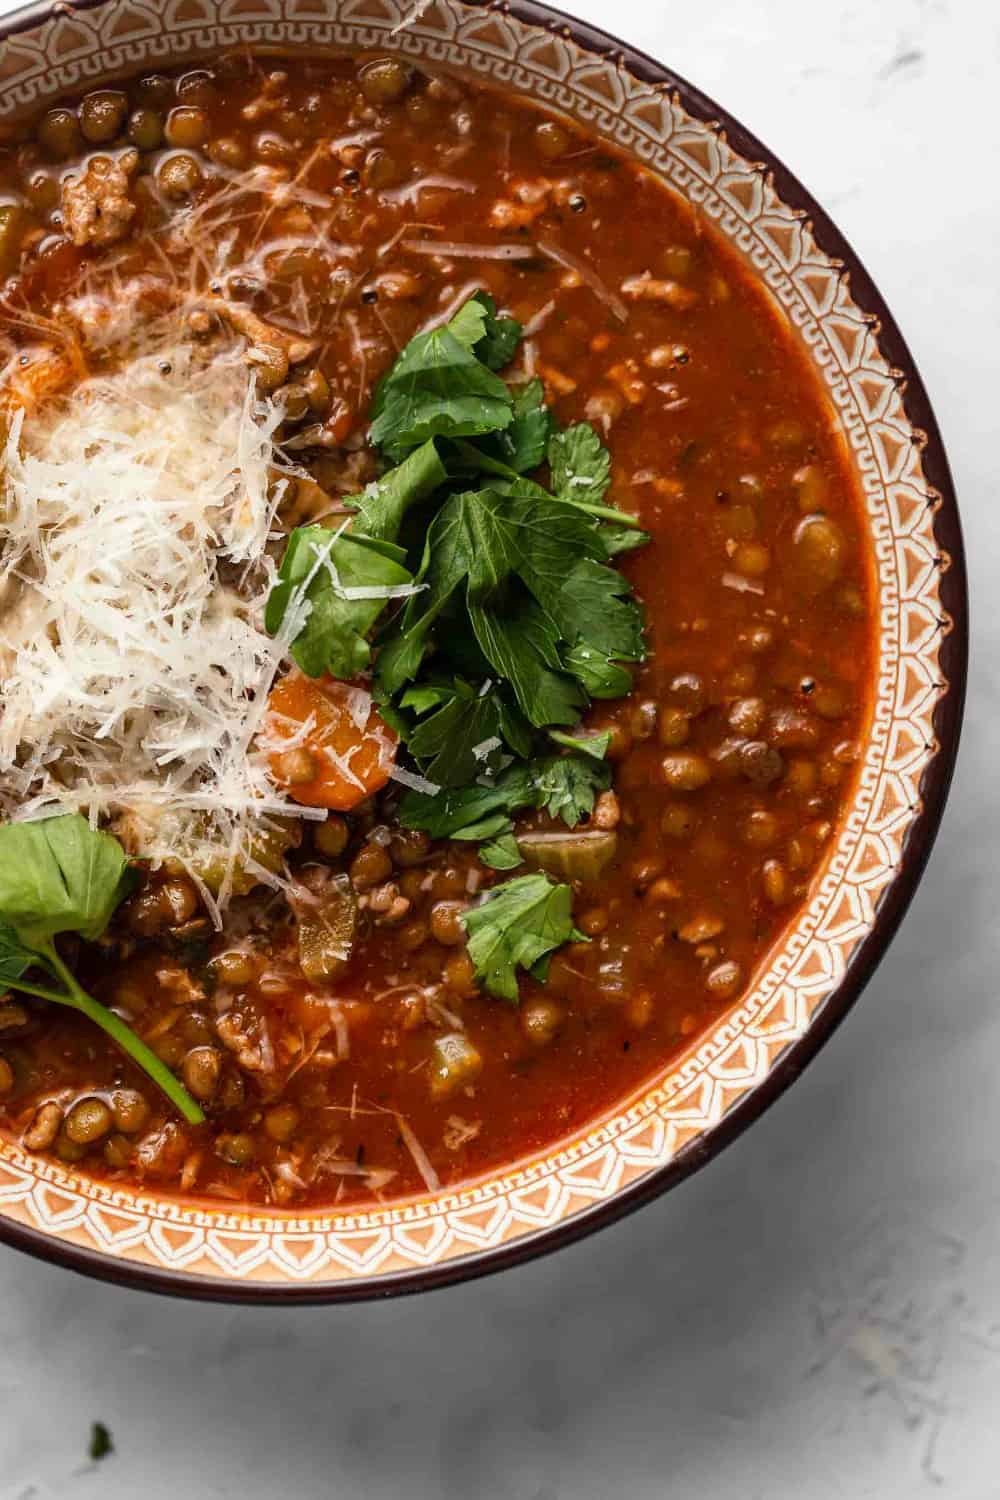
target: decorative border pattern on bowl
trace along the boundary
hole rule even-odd
[[[760,980],[680,1064],[627,1106],[554,1153],[453,1193],[362,1212],[310,1214],[214,1210],[112,1189],[0,1142],[0,1238],[96,1274],[190,1295],[319,1300],[413,1289],[486,1270],[559,1243],[656,1192],[712,1154],[790,1081],[847,1009],[883,950],[916,884],[946,793],[960,720],[966,636],[961,540],[944,456],[916,372],[877,294],[825,216],[764,149],[714,106],[653,62],[535,4],[490,5],[434,0],[84,0],[22,10],[0,26],[0,119],[116,73],[202,57],[238,45],[279,49],[395,49],[420,63],[456,67],[558,108],[639,158],[710,219],[769,288],[817,368],[845,433],[864,491],[880,592],[880,650],[872,729],[854,801],[811,899]]]

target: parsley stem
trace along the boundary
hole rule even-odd
[[[563,502],[591,515],[627,526],[633,529],[639,529],[641,524],[638,518],[632,513],[621,511],[616,508],[597,504],[560,497]]]
[[[66,987],[66,994],[18,979],[14,987],[39,997],[77,1009],[107,1033],[126,1054],[144,1070],[190,1124],[204,1123],[205,1116],[200,1108],[167,1066],[116,1014],[84,991],[57,952],[52,942],[39,946],[39,953]]]

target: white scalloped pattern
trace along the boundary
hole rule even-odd
[[[42,16],[0,47],[0,117],[109,74],[234,46],[396,48],[429,64],[454,64],[546,101],[634,153],[709,217],[769,286],[821,373],[840,418],[864,487],[881,599],[880,661],[873,727],[853,806],[812,899],[760,981],[678,1067],[620,1113],[546,1158],[440,1198],[361,1213],[302,1217],[212,1211],[111,1190],[0,1144],[0,1215],[109,1257],[165,1270],[254,1282],[313,1284],[432,1267],[540,1233],[600,1203],[672,1159],[680,1148],[712,1127],[765,1077],[786,1046],[802,1037],[872,926],[878,902],[898,870],[905,838],[920,805],[920,781],[936,752],[931,717],[944,688],[937,663],[940,642],[949,625],[938,598],[943,559],[932,530],[936,498],[922,477],[922,436],[907,423],[898,378],[879,350],[877,326],[853,302],[846,274],[817,247],[807,221],[780,201],[764,169],[737,156],[720,133],[688,116],[676,98],[631,76],[617,61],[581,50],[558,23],[547,29],[453,0],[433,0],[412,24],[396,0],[109,0],[93,9]]]

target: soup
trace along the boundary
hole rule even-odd
[[[71,98],[0,136],[0,420],[4,441],[0,629],[0,1110],[10,1138],[101,1178],[215,1200],[309,1208],[432,1192],[552,1147],[662,1071],[737,1000],[807,897],[850,797],[867,725],[873,668],[872,583],[862,510],[835,418],[780,313],[711,227],[634,162],[528,104],[376,54],[311,63],[240,56]]]

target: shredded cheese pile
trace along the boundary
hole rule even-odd
[[[221,849],[229,866],[217,908],[226,901],[236,860],[269,884],[281,883],[253,862],[262,817],[316,815],[288,801],[269,777],[265,752],[255,741],[268,694],[301,616],[273,641],[262,631],[263,606],[274,575],[266,549],[282,487],[272,476],[284,465],[273,444],[281,408],[256,398],[238,346],[207,359],[179,346],[134,359],[113,375],[84,382],[59,402],[26,419],[19,412],[11,426],[0,484],[0,807],[9,818],[76,809],[131,831],[133,849],[157,862],[171,855],[197,869]]]

